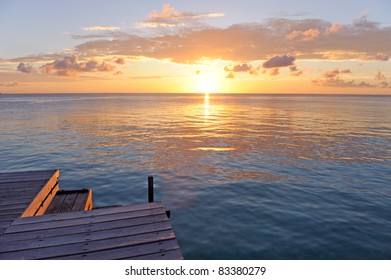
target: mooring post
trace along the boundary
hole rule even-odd
[[[154,202],[154,180],[153,176],[148,176],[148,202],[150,203]]]

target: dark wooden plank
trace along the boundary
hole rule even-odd
[[[54,197],[52,201],[48,207],[45,212],[45,216],[47,214],[52,214],[60,212],[61,206],[66,196],[64,195],[58,195],[58,191],[57,193]]]
[[[1,190],[10,189],[23,189],[21,190],[32,188],[39,188],[43,186],[47,181],[49,179],[41,179],[39,180],[34,180],[19,182],[12,182],[0,183],[0,192]]]
[[[41,188],[42,187],[37,187],[25,189],[18,189],[17,187],[9,190],[1,190],[0,192],[1,192],[0,196],[1,198],[16,199],[29,196],[30,200],[31,201],[39,191]]]
[[[69,227],[53,228],[44,229],[35,231],[31,231],[23,232],[23,234],[15,233],[17,234],[7,234],[3,236],[1,240],[2,242],[17,241],[33,239],[52,238],[50,237],[59,236],[70,235],[79,233],[86,229],[86,225],[81,225]],[[88,225],[87,231],[90,232],[128,227],[143,225],[160,222],[167,221],[168,219],[165,214],[136,218],[129,218],[121,219],[110,221],[94,223]]]
[[[119,248],[127,246],[139,245],[166,240],[175,239],[175,236],[172,230],[168,230],[155,233],[151,233],[133,236],[127,236],[116,238],[105,239],[97,241],[71,244],[52,247],[29,249],[5,253],[0,253],[0,259],[6,260],[17,259],[47,259],[75,254],[76,254],[105,250]]]
[[[5,221],[12,221],[18,218],[19,216],[19,214],[14,214],[10,213],[12,214],[2,215],[0,217],[0,222]]]
[[[25,208],[26,207],[22,207],[18,209],[7,209],[3,210],[0,212],[0,216],[4,215],[8,215],[13,214],[18,216],[16,217],[20,217],[23,212]]]
[[[58,220],[43,222],[21,224],[19,219],[14,221],[11,227],[7,231],[7,233],[11,233],[31,231],[38,230],[45,230],[49,228],[57,228],[74,226],[79,225],[85,225],[100,222],[111,221],[117,219],[132,218],[150,216],[157,215],[165,213],[165,209],[161,207],[156,209],[136,211],[115,213],[110,214],[106,215],[99,215],[97,216],[90,212],[94,212],[94,210],[90,211],[86,211],[89,215],[82,216],[79,218]],[[78,212],[72,212],[70,213],[62,213],[57,215],[62,215],[74,213],[80,213]],[[39,221],[39,219],[36,220]]]
[[[61,206],[61,209],[59,211],[60,213],[64,213],[71,212],[71,210],[74,204],[77,197],[77,193],[76,192],[72,192],[72,193],[67,194],[66,193],[65,198]]]
[[[32,198],[25,198],[18,197],[10,199],[8,198],[3,198],[5,199],[0,198],[0,210],[4,207],[11,205],[20,204],[26,205],[26,206],[30,203],[31,199]]]
[[[2,201],[7,200],[9,201],[7,202],[12,202],[15,197],[15,202],[16,200],[16,198],[22,197],[27,198],[29,198],[29,202],[25,205],[28,206],[34,198],[39,191],[40,190],[31,190],[29,191],[21,191],[7,192],[7,194],[0,194],[0,198]]]
[[[12,221],[12,219],[8,220],[4,219],[5,220],[1,220],[0,223],[0,237],[1,239],[1,234],[3,234],[5,230],[9,227]]]
[[[92,208],[92,190],[90,189],[83,192],[78,192],[78,194],[74,204],[71,210],[71,211],[75,212],[76,211],[91,210]]]
[[[71,260],[104,260],[127,259],[141,257],[146,255],[157,254],[155,253],[161,254],[166,252],[180,249],[176,240],[174,238],[170,240],[163,240],[163,241],[131,246],[125,246],[120,248],[116,248],[107,250],[103,250],[91,252],[65,256],[52,259]]]
[[[84,228],[82,232],[76,234],[60,236],[48,238],[43,238],[10,242],[12,241],[3,242],[0,237],[0,253],[16,251],[28,249],[59,246],[69,244],[89,242],[99,241],[100,240],[117,238],[127,236],[135,236],[154,232],[158,234],[158,232],[172,229],[169,221],[163,221],[163,222],[129,227],[112,229],[92,232],[88,231],[88,228]]]
[[[29,203],[16,203],[12,204],[3,204],[5,205],[0,204],[0,214],[7,210],[12,210],[23,211],[21,212],[22,214],[24,209],[25,209],[28,204]]]
[[[183,256],[180,249],[175,249],[175,250],[160,252],[160,253],[144,255],[135,257],[124,258],[124,259],[135,260],[182,260],[183,258]]]
[[[59,170],[48,170],[46,171],[30,171],[20,172],[4,173],[0,173],[0,183],[17,182],[33,181],[42,180],[48,180],[54,173],[58,171]]]
[[[46,215],[38,217],[24,217],[23,219],[19,219],[15,221],[15,225],[20,224],[34,223],[35,224],[40,223],[44,223],[50,221],[54,221],[69,220],[88,217],[92,215],[96,216],[105,215],[124,213],[137,212],[162,208],[164,206],[160,203],[146,203],[142,204],[126,206],[108,208],[92,209],[93,212],[89,211],[74,212],[61,214],[54,214]]]

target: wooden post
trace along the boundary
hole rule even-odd
[[[148,176],[148,202],[150,203],[154,202],[154,180],[153,176]]]

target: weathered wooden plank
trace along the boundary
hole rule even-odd
[[[8,220],[4,219],[5,220],[0,220],[0,238],[2,233],[3,234],[5,230],[9,227],[12,221],[12,219]]]
[[[73,212],[77,211],[90,210],[92,209],[92,190],[90,189],[84,189],[86,190],[82,192],[78,192],[77,197],[75,200],[75,202],[71,210]]]
[[[10,199],[4,198],[5,199],[0,198],[0,209],[1,209],[10,205],[22,204],[27,206],[30,203],[31,199],[32,198],[25,198],[18,197]]]
[[[21,214],[28,204],[29,203],[16,203],[14,204],[0,204],[0,214],[7,210],[15,210],[20,211],[21,209]]]
[[[23,213],[23,211],[26,207],[27,204],[24,204],[20,203],[18,204],[10,204],[0,205],[1,209],[0,207],[0,214],[6,210],[12,210],[14,209],[19,211],[21,208]]]
[[[52,174],[56,172],[58,170],[46,170],[42,171],[26,171],[18,172],[0,173],[0,183],[9,182],[18,182],[27,181],[42,180],[46,180],[50,178]]]
[[[16,187],[16,189],[5,190],[1,190],[0,198],[3,199],[16,199],[24,197],[26,198],[30,198],[30,203],[32,198],[33,199],[38,192],[39,192],[40,188],[33,188],[21,190]]]
[[[0,216],[7,215],[16,215],[17,219],[19,216],[20,218],[21,212],[22,214],[25,208],[21,208],[19,209],[14,209],[4,210],[0,212]]]
[[[61,206],[61,209],[58,211],[61,213],[71,212],[71,210],[74,204],[77,197],[77,193],[76,192],[72,192],[72,193],[67,194],[66,193],[65,198]]]
[[[183,256],[180,249],[175,249],[177,250],[166,251],[154,254],[151,254],[134,257],[126,258],[123,259],[136,260],[182,260],[183,258]]]
[[[174,238],[169,240],[163,240],[163,241],[131,246],[126,246],[119,248],[91,252],[65,256],[54,258],[52,259],[73,260],[107,260],[124,259],[128,259],[137,257],[141,257],[145,255],[155,254],[157,253],[162,254],[162,253],[179,249],[178,243]]]
[[[18,176],[6,178],[0,179],[0,183],[19,183],[37,181],[50,179],[50,174],[47,175],[49,176],[36,176],[36,175],[20,177]]]
[[[76,254],[105,250],[119,248],[126,246],[138,245],[172,239],[176,238],[171,229],[164,231],[132,236],[127,236],[116,238],[105,239],[97,241],[71,244],[52,247],[29,249],[5,253],[0,253],[0,259],[40,259],[46,259]]]
[[[33,180],[20,182],[16,182],[0,183],[0,191],[2,192],[6,190],[18,190],[39,189],[46,183],[48,179],[44,180],[40,179],[42,180]]]
[[[47,182],[41,189],[39,192],[23,213],[22,216],[23,217],[38,215],[41,215],[46,209],[50,203],[54,195],[58,190],[59,188],[58,186],[59,170],[56,170]]]
[[[63,195],[58,195],[58,191],[57,193],[54,197],[52,201],[48,207],[45,212],[45,216],[47,214],[53,214],[58,213],[61,208],[61,206],[65,198],[65,196]]]
[[[11,223],[14,220],[18,218],[20,216],[17,214],[10,214],[6,215],[1,215],[0,220],[0,222],[7,222]]]
[[[88,232],[100,231],[104,230],[143,225],[166,221],[168,220],[165,214],[136,218],[129,218],[110,221],[105,222],[91,223],[88,224],[88,228],[85,224],[81,225],[69,227],[53,228],[45,229],[34,231],[27,231],[22,234],[18,233],[14,234],[7,234],[3,236],[1,240],[2,242],[17,241],[35,239],[50,238],[56,236],[60,236],[76,234],[85,231],[87,227]]]
[[[89,211],[74,212],[61,214],[53,214],[36,217],[23,217],[23,219],[19,219],[15,221],[15,225],[20,224],[34,223],[35,224],[42,222],[42,223],[50,221],[70,220],[75,219],[89,217],[92,215],[94,216],[107,215],[113,214],[126,213],[137,212],[148,210],[158,209],[163,207],[161,203],[148,203],[142,204],[127,206],[109,208],[93,209],[93,212]]]
[[[95,216],[93,213],[89,213],[90,215],[72,219],[54,220],[55,221],[39,222],[38,218],[36,223],[31,223],[21,224],[19,219],[14,221],[12,225],[7,231],[7,233],[11,233],[31,231],[36,230],[44,230],[50,228],[68,227],[72,226],[81,225],[85,225],[99,222],[103,222],[121,219],[128,218],[132,218],[150,216],[157,215],[165,213],[164,208],[154,208],[156,209],[138,211],[114,213],[112,214]],[[70,213],[62,213],[57,215],[62,215],[74,213],[80,213],[78,212],[72,212]],[[93,210],[87,212],[93,212]]]
[[[69,244],[98,241],[105,239],[109,239],[127,236],[135,236],[155,232],[158,234],[159,231],[171,230],[172,229],[169,221],[163,221],[163,222],[129,227],[104,230],[92,232],[88,231],[88,228],[84,228],[82,232],[76,234],[60,236],[48,238],[43,238],[10,242],[11,241],[3,242],[0,237],[0,253],[29,249],[48,247],[51,247]]]

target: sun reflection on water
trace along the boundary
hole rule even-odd
[[[207,93],[205,93],[204,98],[204,116],[206,120],[209,116],[209,94]]]

